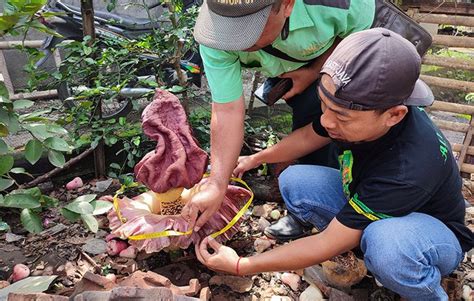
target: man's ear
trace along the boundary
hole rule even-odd
[[[281,0],[283,1],[282,6],[283,11],[284,9],[284,15],[285,17],[289,17],[290,16],[294,6],[295,2],[295,0]]]
[[[408,112],[408,108],[404,105],[400,105],[393,107],[384,112],[384,115],[386,115],[386,121],[385,119],[386,126],[391,127],[397,124],[405,117]]]

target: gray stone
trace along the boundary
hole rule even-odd
[[[83,245],[82,250],[87,253],[94,255],[102,254],[106,252],[107,248],[107,244],[104,240],[95,238],[89,240]]]

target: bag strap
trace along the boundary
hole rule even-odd
[[[262,50],[267,53],[276,57],[289,61],[299,63],[307,63],[311,62],[316,59],[315,58],[308,60],[301,60],[294,58],[283,52],[278,49],[274,48],[271,44],[267,46],[266,46],[261,49]]]

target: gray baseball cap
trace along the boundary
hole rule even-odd
[[[409,106],[428,106],[433,103],[434,97],[430,88],[419,78],[421,66],[421,58],[414,45],[398,34],[385,28],[375,28],[355,33],[342,40],[322,67],[321,73],[330,75],[337,89],[333,96],[320,84],[320,91],[337,104],[353,110],[366,110],[383,109],[402,104]]]
[[[247,49],[253,46],[257,42],[263,31],[271,12],[272,5],[276,0],[205,0],[200,10],[194,29],[194,36],[196,41],[201,44],[216,49],[234,51]]]

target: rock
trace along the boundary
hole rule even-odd
[[[287,296],[272,296],[270,300],[271,301],[293,301],[293,299]]]
[[[8,232],[7,234],[6,232],[5,239],[7,243],[8,241],[8,243],[20,241],[20,240],[25,239],[25,237],[20,235],[17,235],[13,233]]]
[[[322,271],[328,284],[331,286],[339,288],[345,288],[349,287],[358,283],[366,276],[367,272],[364,262],[356,257],[353,252],[350,251],[346,253],[335,257],[330,260],[321,263],[322,267]]]
[[[96,232],[98,233],[95,233],[95,238],[102,239],[100,238],[104,238],[109,234],[104,230],[100,229]]]
[[[463,288],[462,298],[466,301],[470,301],[472,300],[471,297],[472,294],[470,294],[474,291],[467,285],[464,285]]]
[[[11,284],[7,281],[1,280],[0,283],[0,289],[4,288],[10,285]]]
[[[260,219],[258,221],[258,230],[261,232],[263,232],[267,227],[271,225],[271,224],[266,218],[262,217],[260,217]]]
[[[283,273],[281,277],[282,282],[289,286],[290,286],[293,291],[297,291],[301,281],[301,279],[299,275],[291,273]]]
[[[270,216],[273,220],[277,220],[279,219],[281,215],[279,211],[276,209],[274,210],[272,210],[270,214]]]
[[[262,205],[258,205],[253,207],[252,214],[253,215],[257,217],[268,217],[270,213],[272,210],[272,206],[268,205],[269,204],[266,204]]]
[[[87,253],[94,255],[102,254],[106,252],[107,250],[107,244],[104,240],[95,238],[89,240],[82,246],[82,250]]]
[[[111,281],[115,283],[117,279],[115,274],[111,273],[108,274],[104,276],[106,277],[106,278]]]
[[[83,186],[84,185],[82,179],[79,177],[75,177],[75,178],[66,184],[66,189],[69,190],[74,190],[79,188]]]
[[[217,275],[212,277],[209,281],[210,286],[211,285],[225,285],[231,289],[233,291],[239,293],[243,293],[248,292],[252,289],[253,283],[252,279],[244,277],[233,276],[227,275]]]
[[[280,285],[276,285],[275,283],[272,288],[273,293],[280,296],[286,296],[288,294],[288,290],[284,287]]]
[[[322,293],[316,286],[312,285],[310,285],[306,290],[302,292],[299,298],[299,301],[323,301],[324,299],[324,297]]]
[[[260,253],[264,252],[266,250],[271,247],[272,243],[270,240],[261,238],[257,238],[254,243],[254,247],[257,252]]]

